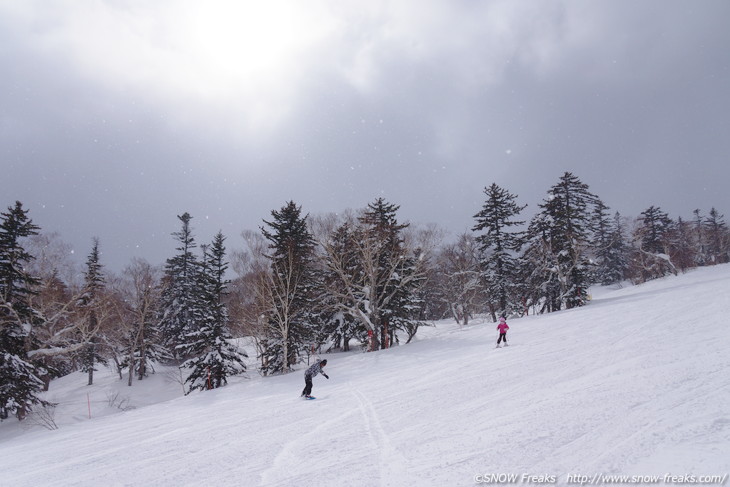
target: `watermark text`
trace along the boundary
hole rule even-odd
[[[625,475],[598,473],[586,474],[570,473],[566,475],[521,473],[482,473],[474,476],[474,483],[479,484],[508,485],[513,484],[562,484],[579,486],[592,485],[718,485],[726,485],[729,474],[715,475],[676,474],[670,473],[659,475]]]

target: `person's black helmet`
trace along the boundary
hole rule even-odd
[[[327,364],[327,360],[325,359],[320,362],[320,366],[325,366]]]

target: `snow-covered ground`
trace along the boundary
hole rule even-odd
[[[463,328],[449,321],[420,330],[415,343],[380,352],[327,355],[329,380],[319,376],[314,379],[315,401],[301,401],[302,372],[271,378],[234,379],[226,388],[182,397],[180,384],[161,373],[130,388],[106,371],[97,374],[97,385],[87,387],[82,373],[53,382],[48,398],[60,403],[56,413],[57,430],[21,427],[15,420],[0,424],[0,486],[203,486],[467,486],[516,475],[516,484],[538,484],[542,479],[562,485],[583,480],[607,483],[610,479],[601,475],[619,474],[643,483],[672,484],[671,476],[719,476],[727,481],[730,463],[730,265],[722,265],[623,289],[596,292],[590,305],[580,309],[510,320],[509,348],[495,349],[495,324],[478,322]]]

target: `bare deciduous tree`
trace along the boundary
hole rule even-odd
[[[439,272],[443,277],[442,282],[442,295],[447,302],[451,313],[457,323],[466,325],[477,310],[482,309],[486,306],[486,297],[480,274],[478,244],[474,236],[468,232],[459,236],[457,241],[444,247],[439,255],[437,265]]]
[[[267,312],[269,305],[266,290],[266,283],[270,281],[270,262],[266,256],[267,242],[260,233],[249,230],[244,230],[241,235],[246,245],[244,251],[237,251],[232,254],[231,264],[233,269],[239,277],[233,281],[229,287],[228,303],[232,326],[237,335],[251,337],[256,348],[258,357],[262,360],[261,368],[265,368],[262,340],[266,335],[267,323]]]
[[[154,338],[154,326],[160,294],[160,288],[161,270],[143,259],[135,258],[123,271],[124,280],[122,291],[127,310],[128,319],[123,327],[126,335],[126,363],[129,369],[128,386],[132,385],[133,376],[136,374],[138,380],[143,380],[147,373],[148,367],[148,352]]]

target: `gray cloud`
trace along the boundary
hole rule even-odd
[[[455,233],[469,229],[483,200],[482,188],[496,181],[534,208],[566,169],[575,173],[613,208],[630,217],[655,204],[676,216],[690,217],[693,209],[729,211],[730,149],[730,51],[726,26],[730,5],[723,1],[575,2],[571,1],[413,2],[313,2],[305,9],[296,2],[267,2],[258,6],[218,0],[199,7],[197,2],[155,2],[154,7],[131,3],[20,2],[0,4],[0,150],[2,206],[21,200],[45,231],[58,231],[84,256],[97,235],[109,266],[118,270],[136,255],[160,264],[174,252],[175,215],[190,211],[199,243],[208,241],[219,228],[229,237],[229,247],[240,246],[239,231],[255,227],[291,198],[312,214],[362,207],[380,195],[401,206],[402,220],[438,223]]]

